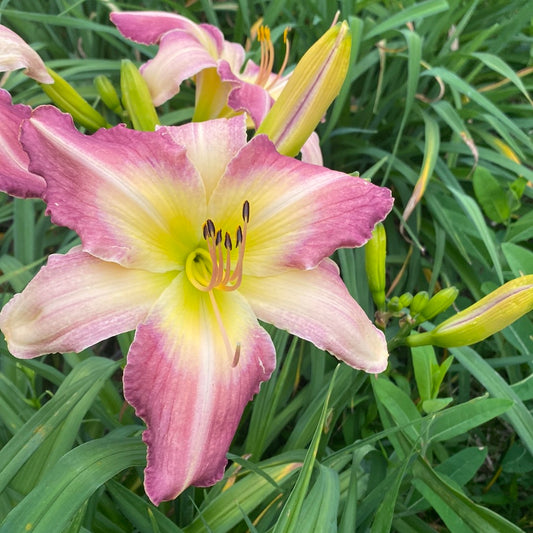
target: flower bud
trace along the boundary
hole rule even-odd
[[[406,338],[407,345],[418,346],[430,344],[442,347],[457,347],[476,343],[503,329],[519,318],[533,309],[533,275],[528,275],[511,280],[466,309],[444,321],[431,331],[420,334],[412,335]]]
[[[373,230],[371,239],[365,244],[365,266],[369,287],[374,301],[378,309],[383,309],[385,302],[385,289],[386,279],[385,272],[386,250],[386,233],[383,224],[378,223]]]
[[[409,307],[413,299],[413,295],[411,293],[407,292],[398,297],[401,305],[403,309]]]
[[[95,86],[102,100],[107,107],[115,113],[120,115],[123,111],[118,94],[110,79],[104,75],[99,75],[94,79]]]
[[[425,291],[419,291],[413,298],[410,307],[410,312],[412,316],[419,314],[429,301],[429,294]]]
[[[330,104],[339,93],[348,70],[351,47],[351,35],[348,24],[344,21],[333,26],[307,51],[297,65],[280,95],[258,129],[257,134],[266,133],[281,154],[292,156],[296,156],[305,142],[323,117]]]
[[[453,287],[450,287],[443,289],[436,293],[423,308],[420,314],[419,322],[431,319],[444,311],[453,304],[459,292],[457,288]]]
[[[401,311],[402,307],[401,303],[400,302],[400,298],[397,296],[393,296],[389,301],[387,305],[387,308],[389,312],[395,313]]]
[[[47,70],[54,82],[53,84],[41,84],[41,88],[49,97],[61,110],[70,114],[74,119],[78,123],[89,130],[94,131],[103,127],[110,127],[105,118],[88,103],[71,85],[58,74],[49,68]]]
[[[147,85],[136,66],[130,60],[122,60],[121,65],[121,82],[122,101],[131,119],[134,129],[144,131],[154,131],[159,122],[158,116],[156,111]]]

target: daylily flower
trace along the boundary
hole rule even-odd
[[[44,179],[28,170],[29,159],[19,142],[19,132],[22,121],[30,117],[31,113],[31,107],[22,104],[12,105],[10,93],[0,88],[0,158],[1,162],[0,169],[0,190],[14,196],[23,198],[40,197],[44,191],[45,185]]]
[[[11,30],[0,24],[0,72],[16,70],[21,68],[25,68],[25,74],[39,82],[44,84],[53,83],[52,77],[48,74],[45,64],[37,53],[19,36]]]
[[[136,329],[124,373],[124,395],[148,427],[143,436],[148,448],[145,489],[153,503],[173,498],[190,485],[209,486],[222,477],[226,463],[225,457],[245,406],[275,368],[274,347],[258,318],[310,341],[353,367],[377,374],[388,365],[384,335],[376,329],[344,287],[337,268],[328,257],[336,248],[360,246],[368,239],[375,224],[386,216],[392,205],[390,191],[357,178],[280,155],[266,136],[260,135],[247,142],[245,116],[142,132],[119,126],[87,136],[76,131],[70,117],[49,106],[41,106],[22,127],[21,141],[30,158],[30,169],[44,177],[47,185],[44,197],[53,222],[76,230],[83,244],[64,255],[53,255],[26,288],[6,305],[0,314],[0,327],[13,354],[24,359],[51,352],[79,351],[113,335]]]
[[[194,120],[199,121],[232,115],[236,112],[246,111],[257,128],[286,83],[288,76],[282,75],[283,66],[278,74],[272,73],[274,53],[268,29],[263,28],[260,33],[261,49],[261,65],[248,61],[244,69],[245,51],[240,44],[226,41],[220,29],[208,24],[197,24],[180,15],[162,12],[112,12],[110,18],[124,36],[138,43],[160,45],[156,56],[143,65],[140,70],[148,85],[155,106],[159,106],[179,92],[181,83],[185,80],[194,76],[196,85],[196,103]]]

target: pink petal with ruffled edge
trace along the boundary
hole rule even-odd
[[[292,158],[279,155],[266,136],[261,135],[252,139],[231,162],[209,199],[208,214],[219,228],[230,231],[242,223],[241,206],[246,199],[250,205],[250,218],[244,263],[244,275],[269,276],[290,268],[312,268],[340,247],[353,247],[362,245],[370,238],[373,227],[387,215],[393,203],[389,189],[376,186],[362,179],[314,165],[306,164]]]
[[[157,11],[142,11],[137,12],[111,12],[110,18],[120,32],[127,38],[135,42],[146,44],[155,44],[159,43],[161,36],[172,30],[182,30],[197,38],[201,42],[211,51],[213,56],[218,56],[223,49],[224,38],[222,32],[214,26],[207,24],[198,24],[183,16],[176,14]]]
[[[48,73],[45,64],[37,53],[18,35],[3,25],[0,25],[0,71],[10,71],[25,68],[25,74],[39,82],[47,84],[53,83],[53,79]]]
[[[240,357],[236,366],[231,365],[233,356],[227,352],[208,295],[192,288],[184,274],[180,274],[159,300],[146,320],[139,327],[129,353],[124,375],[124,393],[127,401],[135,407],[137,415],[144,419],[147,425],[143,438],[148,446],[148,460],[145,472],[145,491],[156,505],[162,501],[172,499],[190,485],[205,486],[212,485],[223,476],[227,452],[246,404],[258,390],[261,382],[268,379],[275,365],[274,347],[268,335],[258,324],[248,304],[237,292],[216,292],[217,303],[232,347],[240,343]]]
[[[150,308],[174,277],[169,274],[157,274],[124,268],[116,264],[105,262],[95,258],[76,247],[64,255],[54,254],[49,257],[47,265],[42,268],[21,294],[16,295],[5,305],[0,314],[0,327],[6,338],[10,352],[19,358],[29,358],[48,353],[79,351],[111,336],[134,329],[146,316]]]
[[[337,265],[327,258],[314,269],[305,271],[291,270],[275,276],[263,278],[245,277],[239,291],[248,301],[259,319],[270,323],[299,337],[310,341],[318,347],[326,350],[352,367],[374,373],[382,372],[386,368],[388,355],[386,341],[383,333],[374,326],[364,312],[348,292],[338,273]]]
[[[7,91],[0,89],[0,158],[2,162],[0,170],[0,190],[13,196],[25,198],[42,196],[45,188],[45,182],[43,178],[30,172],[28,168],[29,160],[27,155],[22,148],[18,140],[20,128],[23,120],[29,118],[31,114],[31,107],[20,104],[15,105],[11,104],[11,97]]]
[[[154,105],[159,106],[179,92],[180,85],[184,80],[192,77],[204,69],[216,67],[217,61],[197,38],[184,31],[174,30],[163,35],[160,41],[160,47],[155,57],[143,65],[140,69],[150,91]]]
[[[134,131],[121,126],[106,130],[101,130],[90,136],[79,133],[74,127],[70,116],[61,113],[51,106],[42,106],[34,111],[33,118],[24,125],[21,140],[30,157],[30,169],[42,175],[47,183],[45,198],[53,222],[73,229],[80,235],[84,250],[102,259],[117,262],[126,266],[160,272],[182,268],[187,255],[196,245],[201,235],[201,227],[205,219],[205,193],[202,180],[187,158],[184,148],[178,145],[167,136],[151,132]]]

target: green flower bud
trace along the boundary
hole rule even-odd
[[[410,307],[410,312],[412,316],[419,314],[429,301],[429,294],[425,291],[419,291],[413,298]]]
[[[374,301],[378,309],[383,309],[385,302],[385,287],[386,281],[385,272],[386,250],[386,233],[383,224],[378,223],[373,230],[371,239],[365,244],[365,266],[369,287]]]
[[[394,313],[399,312],[403,308],[401,304],[400,299],[398,296],[393,296],[389,301],[387,305],[387,307],[389,311]]]
[[[406,341],[409,346],[420,346],[429,344],[442,347],[452,347],[463,346],[476,343],[503,329],[522,316],[533,310],[533,275],[527,275],[515,279],[508,282],[466,309],[447,319],[431,331],[406,337]]]
[[[420,322],[428,320],[441,313],[450,307],[456,299],[459,292],[457,288],[453,287],[448,287],[437,292],[429,301],[420,313]]]
[[[122,102],[132,121],[134,129],[144,131],[154,131],[159,122],[158,116],[152,101],[151,95],[144,79],[135,65],[130,60],[122,60],[121,65],[121,82]]]
[[[94,79],[95,86],[102,100],[107,107],[115,113],[120,115],[123,111],[118,94],[110,79],[104,75],[99,75]]]
[[[399,297],[400,303],[403,309],[409,307],[413,299],[413,295],[411,293],[407,292],[406,292]]]
[[[54,81],[52,84],[41,84],[41,88],[58,107],[63,111],[71,114],[75,121],[87,129],[94,131],[103,127],[111,127],[102,115],[91,106],[74,88],[58,74],[49,68],[47,68],[48,72]]]

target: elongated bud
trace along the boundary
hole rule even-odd
[[[93,131],[103,127],[107,128],[111,127],[107,122],[104,117],[89,104],[71,85],[58,74],[49,68],[47,70],[54,82],[53,84],[41,84],[41,88],[58,107],[63,111],[71,114],[75,121],[86,128]]]
[[[344,21],[330,28],[304,55],[297,65],[280,95],[256,132],[267,134],[282,155],[296,156],[307,139],[323,117],[326,111],[342,87],[349,65],[351,45],[351,36],[348,23]]]
[[[94,79],[95,86],[102,100],[107,107],[115,113],[120,115],[123,111],[118,94],[110,79],[104,75],[99,75]]]
[[[443,289],[436,293],[423,308],[420,314],[419,322],[423,322],[424,320],[428,320],[438,315],[450,307],[456,299],[459,292],[457,288],[453,287],[449,287],[444,289]]]
[[[130,60],[122,60],[121,65],[121,83],[122,101],[131,119],[134,129],[144,131],[154,131],[159,122],[158,116],[156,111],[147,85],[136,66]]]
[[[410,312],[413,317],[419,314],[429,301],[429,294],[425,291],[421,291],[415,294],[411,302],[410,308]]]
[[[463,346],[476,343],[503,329],[522,316],[533,310],[533,274],[517,278],[508,282],[466,309],[444,321],[431,331],[420,334],[412,335],[405,340],[409,346],[418,346],[430,344],[443,347],[452,347]]]
[[[385,270],[386,256],[386,233],[383,224],[378,223],[373,230],[371,239],[365,244],[365,268],[369,286],[374,302],[379,310],[384,309],[385,299],[386,274]]]

